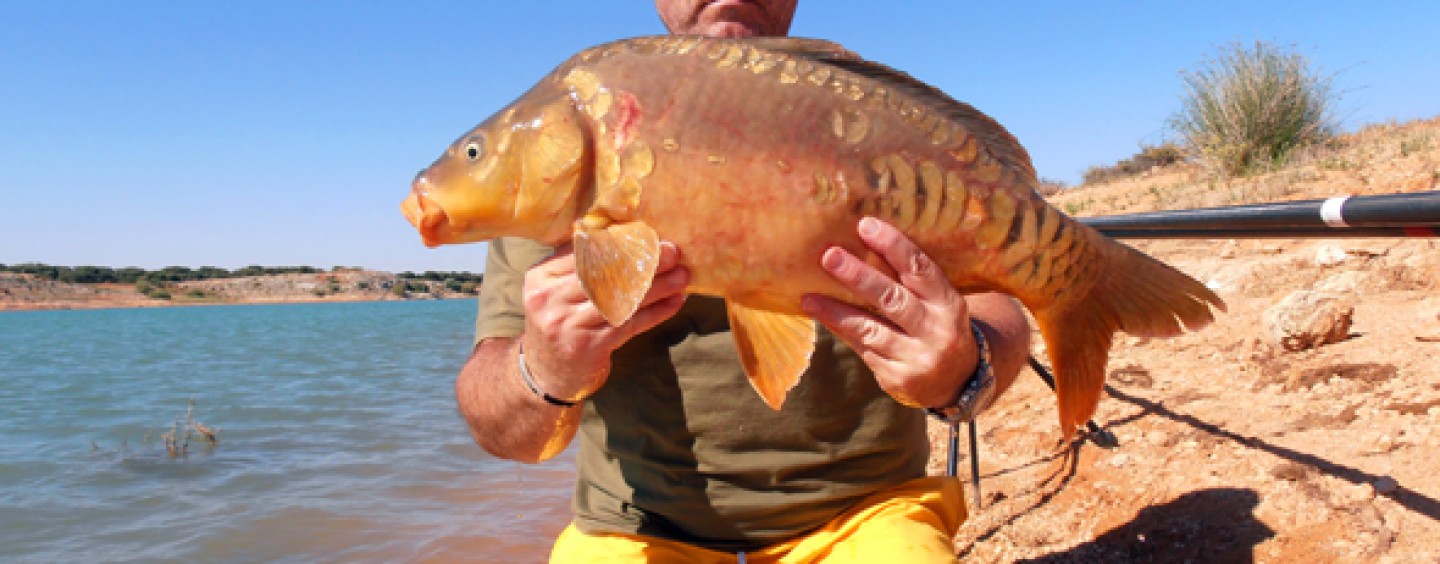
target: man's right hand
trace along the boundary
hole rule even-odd
[[[662,241],[659,263],[654,281],[635,314],[624,324],[614,328],[607,322],[585,293],[575,270],[575,259],[571,245],[567,243],[557,248],[554,255],[538,263],[526,272],[521,296],[527,319],[522,342],[526,365],[542,391],[560,399],[578,401],[591,395],[601,387],[609,376],[611,353],[637,334],[650,329],[674,315],[684,303],[684,291],[689,281],[689,271],[679,264],[679,252],[673,244]]]

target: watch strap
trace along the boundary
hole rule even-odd
[[[981,410],[988,406],[995,392],[995,380],[991,363],[991,352],[983,333],[972,319],[970,326],[976,344],[978,355],[977,365],[961,391],[957,400],[953,405],[927,408],[927,412],[941,421],[949,424],[973,421]]]

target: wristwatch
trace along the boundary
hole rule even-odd
[[[981,330],[972,319],[970,325],[978,353],[978,361],[975,369],[953,405],[927,408],[927,412],[942,422],[949,424],[973,421],[980,410],[988,406],[995,392],[996,382],[991,365],[991,352]]]

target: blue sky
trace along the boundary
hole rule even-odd
[[[451,140],[510,101],[571,53],[609,39],[664,32],[649,1],[561,1],[547,2],[76,2],[0,2],[0,263],[127,266],[353,265],[386,270],[478,270],[483,267],[483,244],[425,249],[397,210],[413,176]],[[1165,119],[1179,107],[1180,74],[1226,43],[1262,40],[1291,48],[1334,77],[1344,128],[1440,116],[1440,42],[1434,38],[1440,2],[1119,2],[876,2],[803,0],[792,33],[835,40],[867,57],[898,67],[997,118],[1029,148],[1041,176],[1074,183],[1088,166],[1113,163],[1166,138]]]

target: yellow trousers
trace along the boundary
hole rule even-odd
[[[713,551],[679,542],[631,534],[585,534],[570,524],[557,539],[549,562],[561,564],[582,563],[782,563],[787,564],[807,562],[845,563],[903,562],[908,563],[956,562],[952,540],[966,516],[963,490],[959,481],[952,477],[927,477],[908,482],[868,497],[820,528],[803,536],[755,551],[742,554]]]

